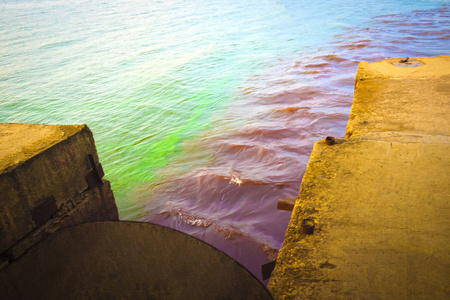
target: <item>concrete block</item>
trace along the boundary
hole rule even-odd
[[[432,58],[414,58],[409,60],[409,65],[400,63],[400,58],[390,59],[375,63],[360,63],[356,77],[355,94],[346,133],[346,139],[337,139],[332,146],[323,140],[315,144],[304,176],[288,228],[268,287],[275,299],[449,299],[450,257],[450,222],[448,216],[450,212],[450,125],[450,55]],[[306,219],[313,223],[315,228],[313,233],[302,230]]]
[[[447,135],[450,127],[450,104],[450,56],[442,56],[440,57],[430,57],[416,58],[411,61],[421,61],[422,65],[411,67],[404,67],[398,66],[398,58],[385,60],[380,62],[372,63],[361,62],[359,66],[356,77],[354,98],[346,131],[346,137],[359,137],[364,134],[376,132],[399,132],[415,134],[438,135]]]
[[[406,143],[350,139],[339,140],[336,145],[328,146],[323,140],[315,144],[301,187],[299,198],[294,210],[270,285],[271,291],[275,298],[324,299],[362,299],[376,297],[387,299],[410,299],[423,292],[431,299],[443,299],[450,296],[450,291],[443,289],[450,277],[450,238],[446,233],[450,231],[450,221],[448,217],[450,210],[450,174],[445,166],[450,166],[450,143],[444,144]],[[313,219],[317,227],[313,235],[308,235],[300,230],[304,219]]]
[[[117,210],[109,184],[101,185],[95,189],[90,188],[85,177],[93,168],[89,157],[97,164],[98,158],[92,133],[86,125],[62,126],[58,125],[6,124],[0,124],[0,193],[1,197],[0,218],[0,253],[6,254],[10,259],[14,260],[47,233],[52,231],[51,227],[61,227],[64,223],[71,224],[96,220],[117,220]],[[80,210],[79,205],[84,201],[93,211],[85,213],[75,213]],[[73,215],[74,219],[70,221],[66,220],[68,215]],[[109,212],[110,216],[105,216],[105,211]]]

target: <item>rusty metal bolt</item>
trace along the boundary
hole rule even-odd
[[[311,219],[303,219],[301,226],[301,229],[302,233],[309,235],[313,234],[314,232],[315,224],[313,220]]]
[[[328,136],[327,136],[325,140],[325,143],[328,145],[334,145],[336,143],[336,139],[334,137]]]

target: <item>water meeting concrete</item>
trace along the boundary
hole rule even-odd
[[[249,272],[226,254],[203,242],[180,232],[153,224],[119,221],[117,208],[109,182],[103,178],[103,169],[99,161],[92,133],[86,125],[0,124],[0,299],[243,299],[273,299],[266,288]]]
[[[380,62],[360,64],[356,75],[354,99],[344,139],[318,141],[314,146],[277,261],[268,287],[275,299],[450,299],[450,176],[450,56],[410,58],[407,62],[400,62],[401,58],[388,59]]]

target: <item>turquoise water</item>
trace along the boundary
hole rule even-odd
[[[254,240],[268,257],[280,247],[289,213],[276,211],[272,208],[278,198],[296,195],[313,141],[328,135],[342,136],[350,107],[354,73],[359,60],[373,61],[387,57],[449,54],[448,1],[226,1],[20,1],[0,1],[0,122],[60,124],[88,124],[94,134],[98,151],[107,179],[111,181],[121,218],[155,222],[189,232],[217,246],[244,263],[255,249]],[[255,266],[265,259],[260,257]],[[234,253],[236,247],[244,250]]]
[[[156,169],[163,167],[174,157],[184,154],[180,145],[184,140],[195,138],[202,131],[209,128],[211,119],[220,117],[224,105],[236,96],[236,90],[246,78],[253,75],[280,55],[301,52],[313,52],[315,47],[325,47],[333,36],[346,28],[359,25],[376,15],[406,12],[416,9],[428,9],[441,5],[443,1],[378,1],[376,5],[369,1],[265,1],[76,1],[0,1],[0,8],[0,76],[1,122],[88,124],[95,134],[98,150],[108,178],[112,183],[123,218],[134,218],[137,212],[129,212],[130,201],[125,195],[139,184],[154,179]]]

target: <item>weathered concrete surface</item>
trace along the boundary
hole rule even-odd
[[[338,139],[336,145],[326,145],[323,140],[315,144],[277,262],[268,287],[275,299],[450,299],[450,293],[450,173],[450,129],[449,125],[450,89],[450,56],[432,58],[415,58],[424,65],[413,67],[398,67],[393,64],[401,59],[393,59],[371,64],[361,63],[358,70],[353,104],[345,139]],[[304,219],[314,220],[315,226],[314,234],[309,235],[302,233],[301,226]]]
[[[101,179],[102,174],[89,177],[94,179],[89,182],[85,176],[96,170],[98,166],[98,158],[92,133],[86,125],[60,126],[37,125],[25,124],[0,124],[0,257],[13,261],[23,254],[27,249],[50,233],[62,227],[90,221],[111,220],[118,220],[118,214],[113,195],[108,181]],[[93,162],[97,167],[93,168]]]
[[[0,124],[0,137],[2,142],[0,145],[0,169],[2,173],[24,162],[28,159],[74,134],[84,129],[87,126],[81,125],[64,125],[52,126],[36,124],[22,124],[12,123],[10,124]]]
[[[450,107],[449,103],[450,87],[450,60],[448,56],[436,58],[418,58],[413,60],[424,64],[416,67],[399,67],[394,64],[400,59],[390,59],[375,63],[362,62],[358,69],[355,82],[355,93],[346,132],[346,137],[354,137],[368,133],[381,132],[395,132],[432,135],[448,135],[450,126]]]
[[[220,251],[186,234],[164,227],[147,223],[125,222],[100,222],[80,225],[62,229],[34,247],[18,261],[4,269],[0,274],[0,299],[206,299],[272,299],[269,293],[257,279],[235,261]]]

